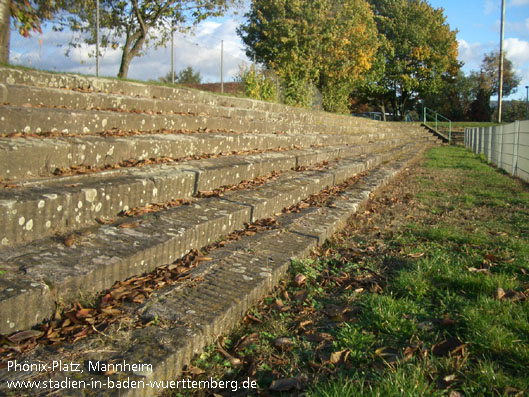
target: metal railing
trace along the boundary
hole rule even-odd
[[[439,127],[443,127],[448,126],[448,140],[451,144],[451,120],[444,116],[438,113],[431,109],[424,107],[423,112],[423,124],[429,127],[434,129],[439,133]]]

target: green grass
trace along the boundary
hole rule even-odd
[[[497,288],[529,295],[529,193],[526,185],[497,171],[463,148],[445,146],[430,150],[421,169],[407,180],[410,202],[376,208],[379,217],[364,214],[357,221],[364,233],[355,233],[353,226],[332,240],[310,259],[293,262],[289,277],[278,290],[250,312],[263,323],[250,322],[240,326],[228,339],[225,348],[244,362],[244,366],[234,366],[211,345],[194,364],[207,372],[201,376],[228,379],[255,379],[265,392],[275,379],[297,377],[305,382],[307,396],[448,396],[452,391],[467,396],[504,396],[529,391],[529,304],[528,300],[496,299]],[[456,339],[465,344],[463,348],[450,354],[440,354],[436,345]],[[293,341],[291,349],[282,352],[274,344],[277,337],[286,337]],[[296,286],[291,280],[298,273],[306,275],[306,285]],[[252,341],[241,350],[233,347],[250,334]],[[347,352],[347,360],[332,360],[332,353]],[[289,310],[281,310],[277,305],[278,298]],[[392,224],[393,217],[402,221]]]
[[[495,299],[495,290],[501,288],[523,292],[529,287],[528,278],[522,269],[529,270],[529,242],[527,238],[529,195],[519,182],[497,172],[466,151],[455,148],[436,148],[428,153],[426,167],[433,170],[465,170],[459,173],[460,179],[447,184],[443,193],[427,185],[419,197],[430,205],[451,201],[461,205],[461,196],[465,205],[475,210],[484,209],[487,214],[489,208],[521,206],[522,213],[512,212],[512,216],[477,220],[473,226],[477,228],[471,233],[449,217],[434,226],[422,223],[407,225],[401,237],[392,243],[405,253],[413,251],[426,252],[422,258],[396,270],[382,295],[368,294],[360,296],[355,303],[361,305],[362,311],[356,323],[348,328],[348,334],[370,331],[376,336],[375,345],[395,348],[399,351],[412,341],[419,341],[429,347],[444,338],[455,337],[468,344],[468,351],[463,362],[432,357],[379,369],[369,363],[362,369],[356,368],[349,373],[343,373],[338,381],[317,384],[309,394],[314,396],[339,395],[405,395],[444,394],[447,389],[436,389],[434,380],[453,372],[455,376],[449,388],[470,395],[503,395],[512,390],[529,390],[527,370],[529,363],[529,306],[526,302],[513,302]],[[490,269],[490,274],[469,272],[470,267],[481,267],[487,254],[502,259]],[[452,327],[437,326],[433,320],[450,316],[454,323]],[[431,320],[434,328],[420,329],[417,324]],[[368,353],[365,345],[356,344],[361,352]],[[491,235],[490,231],[502,231],[505,235]],[[520,238],[519,233],[524,233],[526,238]],[[345,389],[338,392],[339,384]]]
[[[500,125],[498,123],[492,122],[485,122],[463,121],[452,121],[451,124],[452,129],[472,128],[479,127],[481,128]],[[438,127],[446,129],[450,128],[448,122],[444,122],[438,121]],[[428,120],[427,123],[429,125],[435,127],[435,120]],[[416,125],[422,125],[422,119],[421,121],[409,123]],[[510,124],[509,122],[504,124]]]
[[[453,129],[454,128],[473,128],[477,127],[481,128],[500,125],[498,123],[492,122],[484,122],[462,121],[452,121],[451,125]],[[448,127],[448,123],[440,123],[443,127]]]

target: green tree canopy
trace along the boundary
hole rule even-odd
[[[491,121],[493,113],[490,104],[490,98],[498,93],[499,56],[497,51],[485,55],[479,71],[471,71],[467,76],[461,71],[455,76],[445,76],[439,94],[432,94],[423,96],[424,102],[427,107],[434,109],[453,120],[486,121]],[[505,55],[504,60],[504,78],[503,95],[507,96],[513,94],[520,82],[520,77],[516,75],[511,61]],[[507,120],[513,119],[514,109],[510,104]]]
[[[461,70],[454,76],[447,76],[443,79],[443,83],[438,93],[426,94],[422,96],[424,106],[435,110],[453,121],[462,121],[469,120],[470,108],[471,104],[477,97],[478,86],[479,82],[468,76]]]
[[[481,88],[490,93],[490,96],[498,94],[499,84],[499,51],[494,51],[485,55],[481,65],[481,70],[473,73],[481,75],[482,84]],[[521,81],[521,77],[516,74],[512,63],[505,54],[503,62],[503,83],[502,96],[508,96],[516,92],[516,90]]]
[[[447,76],[455,76],[460,66],[457,60],[458,50],[455,31],[450,30],[442,9],[434,9],[424,0],[369,0],[374,13],[379,33],[385,37],[384,45],[380,45],[378,68],[373,80],[367,82],[355,94],[383,108],[390,104],[394,113],[403,118],[408,110],[413,107],[420,96],[439,92]]]
[[[365,0],[315,0],[311,1],[295,0],[253,0],[247,16],[248,22],[239,28],[238,32],[247,48],[247,55],[251,58],[255,56],[256,60],[279,74],[284,83],[285,103],[303,106],[310,105],[311,90],[310,85],[314,85],[322,91],[324,98],[324,106],[327,110],[338,111],[345,109],[352,82],[371,68],[373,57],[378,46],[376,28],[371,10]]]
[[[174,82],[180,84],[201,84],[202,80],[201,75],[199,71],[195,71],[190,65],[186,68],[181,70],[175,74],[174,78]],[[160,81],[167,83],[171,83],[173,79],[170,72],[164,76],[159,78]]]

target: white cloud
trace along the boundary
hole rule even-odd
[[[504,48],[506,52],[507,56],[513,63],[515,67],[521,67],[525,63],[529,62],[529,42],[521,40],[517,38],[507,38],[504,42]]]
[[[491,43],[469,43],[462,39],[458,39],[459,49],[459,60],[464,62],[464,70],[467,71],[479,69],[485,53],[490,51],[493,44]]]
[[[511,6],[520,6],[529,5],[529,0],[511,0],[508,5]]]
[[[529,85],[529,42],[515,38],[507,38],[504,42],[504,48],[507,58],[512,61],[515,72],[521,77],[521,81],[516,93],[510,96],[510,99],[516,99],[526,85]]]
[[[220,72],[221,40],[224,40],[224,81],[231,81],[239,70],[238,65],[244,62],[249,62],[245,55],[242,43],[236,33],[236,28],[239,23],[233,19],[209,20],[198,25],[193,35],[175,34],[175,71],[191,66],[200,72],[205,82],[220,82]],[[89,46],[83,43],[79,48],[72,49],[69,57],[63,55],[68,43],[72,38],[72,32],[54,32],[49,29],[45,29],[44,34],[25,39],[13,32],[11,40],[10,62],[43,69],[91,74],[95,74],[95,58],[88,56],[95,52],[95,46]],[[141,80],[156,79],[167,74],[170,70],[171,62],[169,42],[165,48],[149,48],[144,56],[133,58],[130,67],[128,77]],[[100,74],[104,76],[117,76],[121,59],[121,50],[103,49],[103,55],[100,61]],[[38,43],[42,39],[42,46]]]
[[[486,0],[484,8],[484,14],[487,15],[488,15],[494,12],[498,7],[498,6],[495,1],[491,0]],[[512,0],[515,1],[517,0]]]

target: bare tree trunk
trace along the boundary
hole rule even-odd
[[[410,96],[406,91],[404,94],[403,92],[403,98],[401,102],[401,106],[400,113],[401,113],[400,118],[402,121],[405,121],[406,117],[408,102],[408,100]]]
[[[127,78],[129,68],[131,60],[130,52],[124,49],[122,56],[122,57],[119,70],[117,77],[122,78]]]
[[[9,52],[10,30],[10,4],[11,0],[0,0],[0,62],[4,63],[8,63],[9,59]]]
[[[385,103],[382,103],[380,106],[380,107],[382,114],[382,121],[387,121],[386,118],[386,108]]]
[[[124,46],[123,51],[120,67],[118,74],[118,78],[127,78],[129,69],[130,63],[134,57],[138,55],[145,41],[146,36],[142,36],[138,37],[131,49],[130,47],[134,39],[129,39],[128,36]]]

